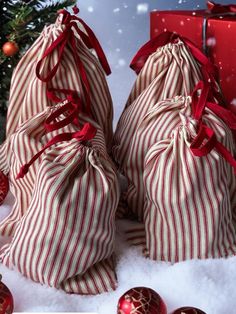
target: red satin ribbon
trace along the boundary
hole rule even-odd
[[[234,169],[235,174],[236,172],[236,161],[232,155],[222,144],[218,142],[215,134],[213,130],[207,126],[202,122],[202,116],[206,106],[211,110],[217,115],[232,129],[236,129],[236,115],[229,110],[223,108],[217,104],[213,103],[207,101],[208,97],[210,86],[202,81],[200,81],[196,86],[193,92],[192,97],[192,101],[193,115],[194,119],[198,120],[199,124],[199,129],[197,135],[193,141],[190,146],[192,153],[196,156],[201,157],[209,154],[212,149],[216,149],[231,165]],[[197,94],[200,89],[201,93],[199,98]]]
[[[218,4],[212,1],[208,1],[207,4],[207,6],[211,13],[215,14],[220,13],[227,13],[232,12],[236,13],[236,5],[233,4],[225,5]]]
[[[65,20],[63,20],[65,24],[70,24],[74,22],[75,21],[79,21],[83,26],[85,30],[88,35],[87,35],[82,31],[78,28],[77,23],[76,26],[76,30],[82,38],[88,48],[92,48],[95,50],[99,60],[106,74],[109,75],[111,72],[111,70],[108,62],[104,52],[97,38],[91,28],[80,18],[74,15],[71,15],[68,11],[64,10],[63,9],[64,19]],[[75,9],[74,12],[76,12]]]
[[[33,157],[29,162],[22,166],[16,178],[17,179],[23,178],[27,173],[30,167],[42,154],[46,149],[59,142],[68,141],[72,139],[76,139],[81,142],[91,140],[95,136],[97,131],[95,127],[89,123],[85,123],[81,130],[73,133],[63,133],[55,136],[36,154]],[[75,119],[78,119],[79,110],[79,106],[69,102],[63,106],[58,109],[54,112],[46,119],[44,124],[45,130],[50,132],[54,130],[57,130],[69,124],[74,122]],[[67,113],[65,112],[70,112],[69,116],[62,120],[57,122],[52,122],[62,114]]]
[[[111,70],[104,52],[99,42],[91,28],[80,18],[76,16],[71,14],[65,10],[61,10],[60,13],[63,14],[63,18],[62,23],[66,25],[66,27],[62,34],[57,38],[55,42],[52,43],[52,48],[48,48],[49,51],[53,51],[61,42],[65,44],[69,42],[70,36],[71,34],[74,38],[74,32],[72,31],[72,27],[73,27],[89,49],[93,48],[94,49],[103,68],[106,74],[109,75],[111,72]],[[79,21],[83,26],[87,34],[86,34],[81,30],[80,29],[75,21]]]
[[[206,106],[208,108],[224,121],[229,128],[233,130],[236,130],[236,114],[234,113],[230,110],[225,108],[218,104],[208,101],[209,98],[210,84],[202,81],[199,81],[197,85],[195,87],[192,93],[192,105],[193,115],[194,119],[200,121],[204,112]],[[200,90],[200,96],[197,95]]]
[[[81,100],[81,99],[78,94],[79,93],[73,90],[61,89],[48,88],[46,92],[48,98],[52,101],[58,103],[60,103],[64,101],[64,99],[60,98],[57,95],[56,97],[56,93],[58,93],[66,95],[66,100],[70,102],[73,106],[73,107],[78,109],[78,114],[79,114],[80,111],[86,112],[86,114],[90,115],[91,113],[91,108],[87,106],[88,107],[85,106]],[[80,126],[78,118],[78,115],[76,115],[73,121],[73,122],[77,127],[81,127]],[[73,113],[69,110],[68,109],[69,113]]]
[[[77,32],[84,42],[88,48],[93,48],[96,52],[99,60],[103,68],[107,75],[111,73],[111,71],[108,62],[100,44],[92,30],[89,27],[83,20],[71,14],[65,10],[60,11],[63,15],[63,24],[65,24],[65,29],[55,41],[51,45],[44,53],[41,59],[36,66],[36,74],[39,79],[44,82],[49,82],[55,75],[61,62],[65,48],[67,47],[71,49],[77,66],[80,74],[82,83],[84,87],[85,100],[89,111],[91,106],[90,91],[90,86],[87,77],[85,69],[81,60],[77,52],[77,48],[76,39],[73,29]],[[45,77],[41,73],[41,67],[44,59],[48,57],[52,54],[54,50],[58,50],[59,54],[57,63],[48,72]],[[80,22],[86,30],[87,34],[84,33],[77,25],[76,21]]]
[[[218,82],[218,76],[217,69],[205,54],[203,54],[199,48],[195,46],[195,44],[188,39],[177,34],[172,32],[167,31],[162,33],[158,36],[155,37],[149,41],[143,46],[139,50],[131,62],[130,67],[138,74],[142,69],[149,56],[153,53],[159,48],[169,43],[175,43],[179,39],[185,43],[188,47],[191,53],[194,57],[201,65],[201,70],[203,77],[204,81],[211,82],[212,89],[212,93],[211,97],[213,101],[215,97],[222,105],[224,102],[223,98],[219,90],[217,80]]]

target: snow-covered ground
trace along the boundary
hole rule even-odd
[[[225,259],[199,261],[194,260],[171,265],[167,263],[159,263],[144,259],[138,249],[127,248],[122,238],[122,226],[121,222],[118,229],[116,246],[117,262],[118,287],[116,291],[98,296],[88,297],[73,295],[67,295],[63,292],[34,283],[23,277],[18,273],[0,265],[0,272],[3,276],[3,282],[9,287],[13,294],[15,303],[15,312],[96,312],[100,314],[115,314],[119,297],[127,290],[136,286],[144,286],[151,287],[162,296],[167,305],[169,314],[173,309],[186,305],[202,308],[207,314],[236,314],[236,257]],[[196,9],[205,7],[205,1],[192,1],[184,0],[170,1],[166,0],[148,1],[128,0],[124,1],[114,0],[80,0],[78,4],[81,10],[81,15],[94,30],[100,39],[111,65],[113,74],[108,78],[113,98],[115,114],[114,125],[118,119],[135,78],[134,74],[129,68],[129,62],[136,51],[149,37],[149,11],[155,9]],[[0,220],[9,213],[13,199],[9,196],[3,206],[0,207]],[[0,238],[0,245],[4,243],[7,239]],[[222,4],[228,1],[221,1]]]

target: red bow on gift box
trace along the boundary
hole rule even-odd
[[[211,13],[225,13],[232,12],[236,13],[236,5],[232,4],[227,5],[223,5],[215,3],[212,1],[208,1],[207,4],[207,6]]]

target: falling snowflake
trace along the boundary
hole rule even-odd
[[[90,5],[87,9],[89,13],[90,11],[90,13],[94,12],[94,8],[91,6]]]
[[[212,47],[214,47],[216,44],[216,39],[213,37],[211,37],[207,39],[207,46]]]
[[[236,98],[235,98],[231,101],[231,105],[236,105]]]
[[[148,12],[149,7],[148,3],[141,3],[137,5],[137,14],[143,14]]]
[[[118,32],[120,34],[124,33],[123,32],[123,30],[122,29],[118,29],[117,33]]]
[[[118,64],[120,67],[124,67],[126,65],[126,61],[124,59],[120,59],[118,60]]]
[[[120,12],[120,8],[116,8],[112,11],[115,13],[116,13]]]

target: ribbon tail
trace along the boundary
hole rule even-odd
[[[20,170],[16,178],[16,180],[23,178],[28,172],[29,170],[29,166],[30,165],[27,164],[23,165],[20,169]]]
[[[234,170],[235,175],[236,173],[236,161],[235,159],[229,150],[228,150],[219,142],[217,142],[215,146],[216,149],[224,158],[233,168]]]
[[[104,52],[99,42],[91,28],[81,19],[77,17],[74,18],[79,21],[82,24],[90,39],[90,42],[93,47],[95,50],[99,60],[104,70],[107,75],[111,74],[111,70],[108,62]]]

